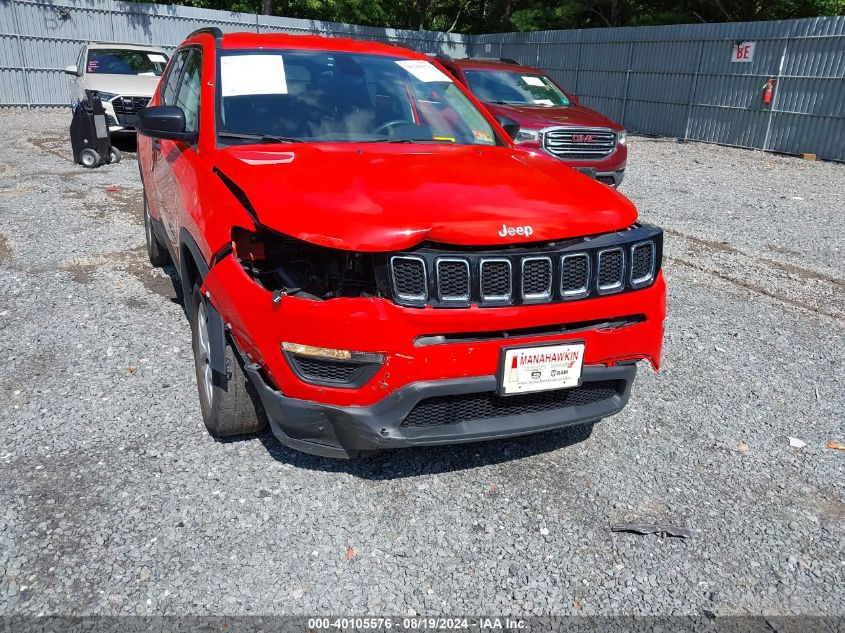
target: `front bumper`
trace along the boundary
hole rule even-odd
[[[498,369],[501,348],[505,345],[531,345],[578,340],[585,344],[585,365],[611,365],[624,361],[646,359],[657,369],[660,363],[665,311],[665,284],[662,273],[646,288],[571,302],[489,308],[477,307],[446,309],[404,307],[380,298],[336,298],[322,302],[286,296],[274,304],[271,293],[252,281],[231,253],[214,265],[204,279],[203,289],[226,323],[231,336],[248,360],[261,366],[268,383],[290,398],[341,406],[373,406],[389,395],[413,383],[448,380],[494,375]],[[283,342],[334,349],[383,354],[383,366],[362,387],[340,388],[305,383],[290,366],[281,349]],[[624,327],[598,327],[554,332],[559,324],[589,323],[632,316]],[[421,337],[458,334],[462,340],[422,346],[416,343]],[[486,330],[490,336],[472,336]]]
[[[463,417],[455,409],[456,422],[407,425],[411,413],[424,401],[449,402],[449,397],[478,395],[485,400],[496,398],[526,398],[522,396],[501,397],[493,395],[497,385],[495,375],[412,383],[396,391],[372,406],[336,406],[286,397],[268,385],[258,366],[247,364],[245,369],[262,403],[275,436],[284,444],[301,451],[328,457],[355,457],[385,449],[470,442],[514,437],[599,420],[619,412],[627,402],[636,372],[635,364],[618,365],[613,367],[595,366],[584,367],[581,389],[589,389],[591,385],[603,385],[603,397],[587,403],[585,399],[570,398],[569,390],[528,395],[547,399],[550,394],[561,399],[561,405],[538,413],[535,407],[521,405],[526,400],[503,403],[502,415],[473,418],[472,410],[464,408]]]

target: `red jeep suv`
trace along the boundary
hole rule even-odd
[[[390,45],[284,34],[225,34],[214,28],[194,32],[173,56],[149,107],[141,111],[137,125],[149,257],[154,266],[175,263],[191,325],[199,396],[204,423],[215,438],[259,431],[267,420],[282,444],[324,456],[356,456],[381,449],[503,438],[597,420],[619,412],[628,400],[639,359],[659,368],[665,309],[661,230],[638,222],[636,209],[626,198],[541,152],[514,146],[501,125],[465,89],[427,56]]]
[[[529,148],[538,148],[574,167],[588,173],[603,183],[616,187],[622,182],[627,159],[627,135],[624,128],[596,111],[580,105],[576,97],[567,93],[556,82],[539,70],[520,65],[513,59],[454,59],[438,56],[437,60],[479,99],[491,113],[512,118],[520,127],[514,139],[517,144]]]

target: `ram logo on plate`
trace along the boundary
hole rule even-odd
[[[500,373],[502,394],[512,394],[551,390],[575,387],[580,383],[585,347],[583,343],[511,349],[506,350]]]

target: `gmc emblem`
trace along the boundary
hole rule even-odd
[[[573,142],[580,143],[594,143],[594,136],[590,134],[573,134],[572,137]]]

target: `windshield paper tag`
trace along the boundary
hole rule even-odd
[[[159,54],[153,54],[151,53],[147,55],[149,60],[154,63],[166,63],[167,61],[165,57],[163,55]]]
[[[541,87],[545,87],[545,85],[541,78],[537,76],[521,76],[522,79],[527,85]]]
[[[535,99],[534,102],[535,105],[549,106],[553,106],[554,104],[552,100],[546,99]]]
[[[451,78],[438,69],[438,68],[429,62],[422,60],[404,60],[400,61],[396,61],[397,64],[411,74],[420,81],[425,82],[452,82]]]
[[[228,55],[221,57],[221,95],[224,97],[248,95],[288,94],[283,58],[275,53],[268,55]]]

